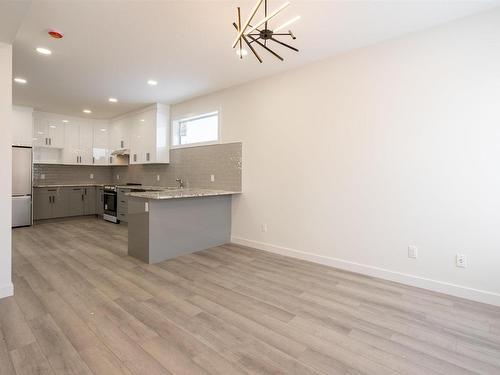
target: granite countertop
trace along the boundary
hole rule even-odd
[[[67,187],[101,187],[105,185],[106,184],[88,183],[82,183],[78,184],[37,184],[33,185],[33,188],[48,188]]]
[[[174,187],[151,186],[141,185],[117,185],[117,188],[120,189],[131,189],[154,190],[175,190],[179,188]]]
[[[175,199],[184,198],[205,197],[212,196],[229,195],[240,194],[241,192],[237,191],[215,190],[209,189],[193,188],[174,189],[170,189],[160,190],[162,191],[139,192],[133,192],[125,194],[132,197],[154,200],[158,200]]]
[[[102,187],[108,185],[114,185],[110,184],[86,183],[81,183],[79,184],[76,183],[72,184],[36,184],[32,186],[35,188],[46,188],[69,187]],[[124,189],[132,189],[155,190],[161,190],[176,189],[178,188],[170,187],[149,186],[137,185],[117,185],[117,188]]]

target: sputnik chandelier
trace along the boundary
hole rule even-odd
[[[301,16],[297,16],[284,23],[273,30],[269,28],[269,22],[282,11],[290,5],[290,1],[285,3],[269,14],[267,0],[258,0],[249,17],[242,26],[241,17],[241,11],[239,6],[237,9],[237,22],[232,23],[238,34],[232,46],[233,49],[237,47],[236,52],[241,59],[248,54],[247,50],[243,48],[243,43],[250,49],[260,63],[264,62],[253,46],[257,45],[273,55],[280,60],[284,60],[282,57],[270,48],[273,43],[286,47],[298,53],[298,49],[278,39],[279,38],[287,36],[295,40],[296,38],[290,29],[288,32],[280,32],[299,19]],[[257,22],[252,21],[263,4],[264,18]]]

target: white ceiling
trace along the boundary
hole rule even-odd
[[[20,26],[30,5],[31,0],[2,0],[0,3],[0,42],[12,44]]]
[[[69,115],[82,116],[82,108],[93,109],[92,118],[110,118],[154,102],[173,103],[192,97],[273,74],[352,49],[371,44],[413,31],[426,28],[500,5],[500,1],[295,1],[276,21],[275,26],[296,15],[303,16],[292,28],[298,39],[292,43],[300,49],[300,53],[278,49],[286,60],[282,63],[263,51],[264,64],[259,64],[251,55],[240,62],[231,46],[236,35],[232,25],[235,18],[236,6],[241,5],[244,19],[255,1],[63,1],[38,0],[33,2],[15,39],[14,46],[14,75],[26,78],[29,82],[25,85],[14,84],[14,104],[31,106],[41,110]],[[50,39],[46,33],[50,27],[62,31],[65,36],[62,40]],[[33,51],[38,46],[49,47],[53,52],[52,56],[42,56]],[[270,8],[274,9],[286,0],[270,0]],[[160,83],[155,88],[145,83],[152,77]],[[108,103],[107,97],[119,98],[119,104]],[[0,25],[5,20],[6,12],[0,15]]]

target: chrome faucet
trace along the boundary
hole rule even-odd
[[[181,178],[177,178],[176,181],[179,185],[180,190],[181,189],[184,188],[184,182]]]

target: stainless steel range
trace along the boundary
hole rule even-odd
[[[103,189],[104,191],[104,210],[103,219],[115,223],[120,223],[117,210],[118,206],[118,187],[124,187],[131,188],[135,187],[137,188],[132,190],[137,191],[144,191],[140,188],[141,184],[137,183],[127,183],[124,185],[105,185]]]
[[[115,223],[119,223],[119,220],[117,218],[117,185],[105,185],[103,191],[104,189],[104,210],[103,219]]]

